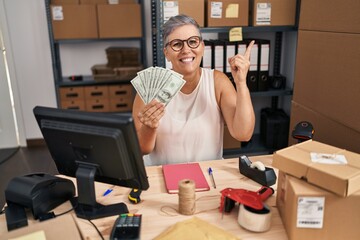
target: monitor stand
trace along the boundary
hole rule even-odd
[[[77,217],[90,220],[95,219],[116,215],[118,215],[129,212],[126,203],[120,203],[109,205],[103,205],[96,202],[95,189],[94,180],[97,167],[89,164],[80,164],[76,172],[77,185],[78,197],[72,198],[71,202],[77,216]]]

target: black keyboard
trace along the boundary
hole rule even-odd
[[[132,214],[128,213],[126,214],[122,214],[115,220],[112,231],[110,236],[110,240],[120,240],[140,239],[141,221],[142,214]]]

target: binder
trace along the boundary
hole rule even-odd
[[[250,66],[249,71],[247,75],[247,85],[249,89],[249,91],[253,92],[254,91],[258,91],[258,58],[259,60],[258,52],[259,44],[256,40],[252,48],[250,56]],[[247,46],[248,46],[251,40],[245,40]]]
[[[208,40],[204,40],[204,45],[205,45],[204,49],[204,53],[203,58],[201,62],[200,66],[204,68],[208,68],[213,69],[215,64],[214,55],[214,44],[213,42]]]
[[[232,75],[231,74],[231,70],[230,65],[228,61],[229,58],[234,56],[236,53],[237,42],[231,42],[227,40],[224,40],[225,46],[225,73]]]
[[[259,63],[258,68],[259,66],[258,83],[258,91],[267,91],[269,87],[269,72],[270,52],[270,40],[266,40],[260,39],[262,40],[258,40],[259,44],[258,63]]]
[[[214,46],[214,53],[213,51],[214,57],[214,69],[215,69],[222,72],[226,72],[225,69],[225,44],[223,41],[219,40],[210,40],[213,42]]]
[[[178,193],[179,189],[178,188],[178,184],[180,180],[187,179],[192,179],[195,183],[195,191],[206,191],[210,190],[209,185],[200,167],[199,163],[185,163],[183,164],[173,164],[163,165],[162,168],[164,178],[166,187],[168,193]]]

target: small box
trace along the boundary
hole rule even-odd
[[[249,6],[249,0],[223,0],[219,1],[207,1],[207,27],[215,27],[236,26],[248,26]]]
[[[107,98],[102,98],[98,99],[86,99],[86,111],[93,112],[108,112],[110,109],[109,99]]]
[[[108,87],[107,85],[104,85],[100,86],[88,86],[84,87],[85,97],[86,101],[93,99],[108,99],[109,95]]]
[[[296,177],[300,179],[306,179],[306,181],[310,183],[344,197],[349,196],[354,193],[360,191],[360,154],[355,153],[329,145],[312,140],[310,140],[276,151],[273,156],[273,161],[272,165],[279,170]],[[323,156],[329,160],[335,158],[334,161],[338,161],[336,157],[339,155],[346,157],[347,164],[327,164],[316,162],[311,158],[311,153],[316,154],[320,157]]]
[[[125,97],[131,99],[132,102],[134,99],[134,90],[131,84],[118,84],[116,85],[110,85],[109,88],[109,98],[112,99],[117,99],[121,97]]]
[[[288,115],[281,109],[265,108],[261,110],[261,117],[260,130],[261,138],[266,147],[275,150],[283,148],[288,146],[288,139],[290,119]]]
[[[105,50],[108,62],[106,66],[115,68],[116,67],[133,66],[137,66],[141,65],[140,60],[140,53],[139,48],[125,47],[110,47]]]
[[[254,0],[252,8],[252,25],[255,26],[295,26],[296,20],[296,10],[297,0]]]
[[[110,99],[110,111],[113,112],[131,112],[132,110],[133,103],[133,99],[131,98],[125,97],[121,97],[118,99]]]
[[[81,87],[62,87],[59,89],[60,93],[60,97],[61,101],[74,100],[84,100],[84,88],[80,86]]]
[[[123,67],[111,68],[104,64],[99,64],[95,65],[91,68],[93,76],[95,81],[99,82],[108,81],[128,81],[132,79],[136,76],[138,71],[142,70],[144,68],[141,66],[127,67]]]
[[[95,5],[85,5],[66,4],[62,5],[51,5],[51,12],[53,32],[54,39],[87,39],[98,38],[98,34],[97,19],[96,9]]]
[[[205,0],[180,0],[176,1],[170,0],[164,0],[163,2],[164,16],[164,20],[166,21],[171,17],[179,14],[183,14],[187,15],[191,17],[198,23],[200,27],[204,27],[205,17]]]
[[[358,239],[360,235],[360,219],[359,215],[360,211],[360,190],[349,196],[344,198],[317,187],[299,179],[293,177],[280,171],[278,175],[278,182],[276,200],[276,205],[281,217],[289,239],[296,240],[323,239]]]
[[[80,110],[85,111],[85,102],[86,101],[82,100],[76,99],[78,100],[71,100],[61,101],[61,103],[60,104],[62,109],[69,109]]]
[[[123,38],[142,37],[142,21],[141,8],[140,4],[123,3],[121,4],[109,4],[105,5],[101,4],[97,5],[98,18],[99,30],[99,38]]]

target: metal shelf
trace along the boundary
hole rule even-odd
[[[127,80],[117,80],[99,81],[95,81],[93,77],[94,76],[81,76],[84,78],[81,80],[75,80],[73,81],[67,78],[63,78],[62,81],[56,83],[57,86],[60,87],[68,87],[83,86],[98,85],[102,85],[107,84],[105,85],[120,84],[129,84],[131,79]]]
[[[110,42],[129,41],[142,41],[142,38],[96,38],[94,39],[64,39],[54,40],[54,43],[57,44],[69,44],[80,43],[78,44],[93,42]]]
[[[266,32],[281,32],[296,31],[299,29],[295,26],[263,26],[259,27],[247,26],[243,26],[242,29],[243,33],[247,33]],[[201,32],[204,33],[227,33],[234,27],[208,27],[204,28],[201,28]]]
[[[57,98],[58,106],[60,105],[60,98],[58,89],[59,87],[72,86],[97,85],[102,85],[128,83],[131,79],[128,81],[95,81],[92,76],[83,76],[83,81],[71,81],[63,76],[62,72],[60,52],[60,45],[67,44],[75,44],[92,43],[108,42],[139,41],[140,45],[140,51],[142,64],[144,67],[148,67],[147,59],[146,40],[145,17],[145,13],[144,0],[138,0],[137,2],[141,5],[142,25],[142,37],[126,38],[101,38],[79,39],[59,39],[55,40],[53,36],[53,31],[51,17],[51,10],[50,8],[51,0],[45,0],[45,6],[47,19],[47,23],[49,32],[50,48],[51,53],[53,70],[56,93]]]
[[[254,134],[250,142],[242,143],[241,147],[237,149],[224,149],[223,152],[223,157],[226,158],[231,158],[238,157],[242,155],[249,155],[247,156],[253,155],[257,155],[272,154],[275,150],[276,149],[271,149],[265,146],[261,138],[260,134]]]
[[[289,96],[293,95],[293,90],[288,88],[284,89],[270,89],[267,91],[250,92],[250,95],[253,97],[267,97],[284,96]]]

